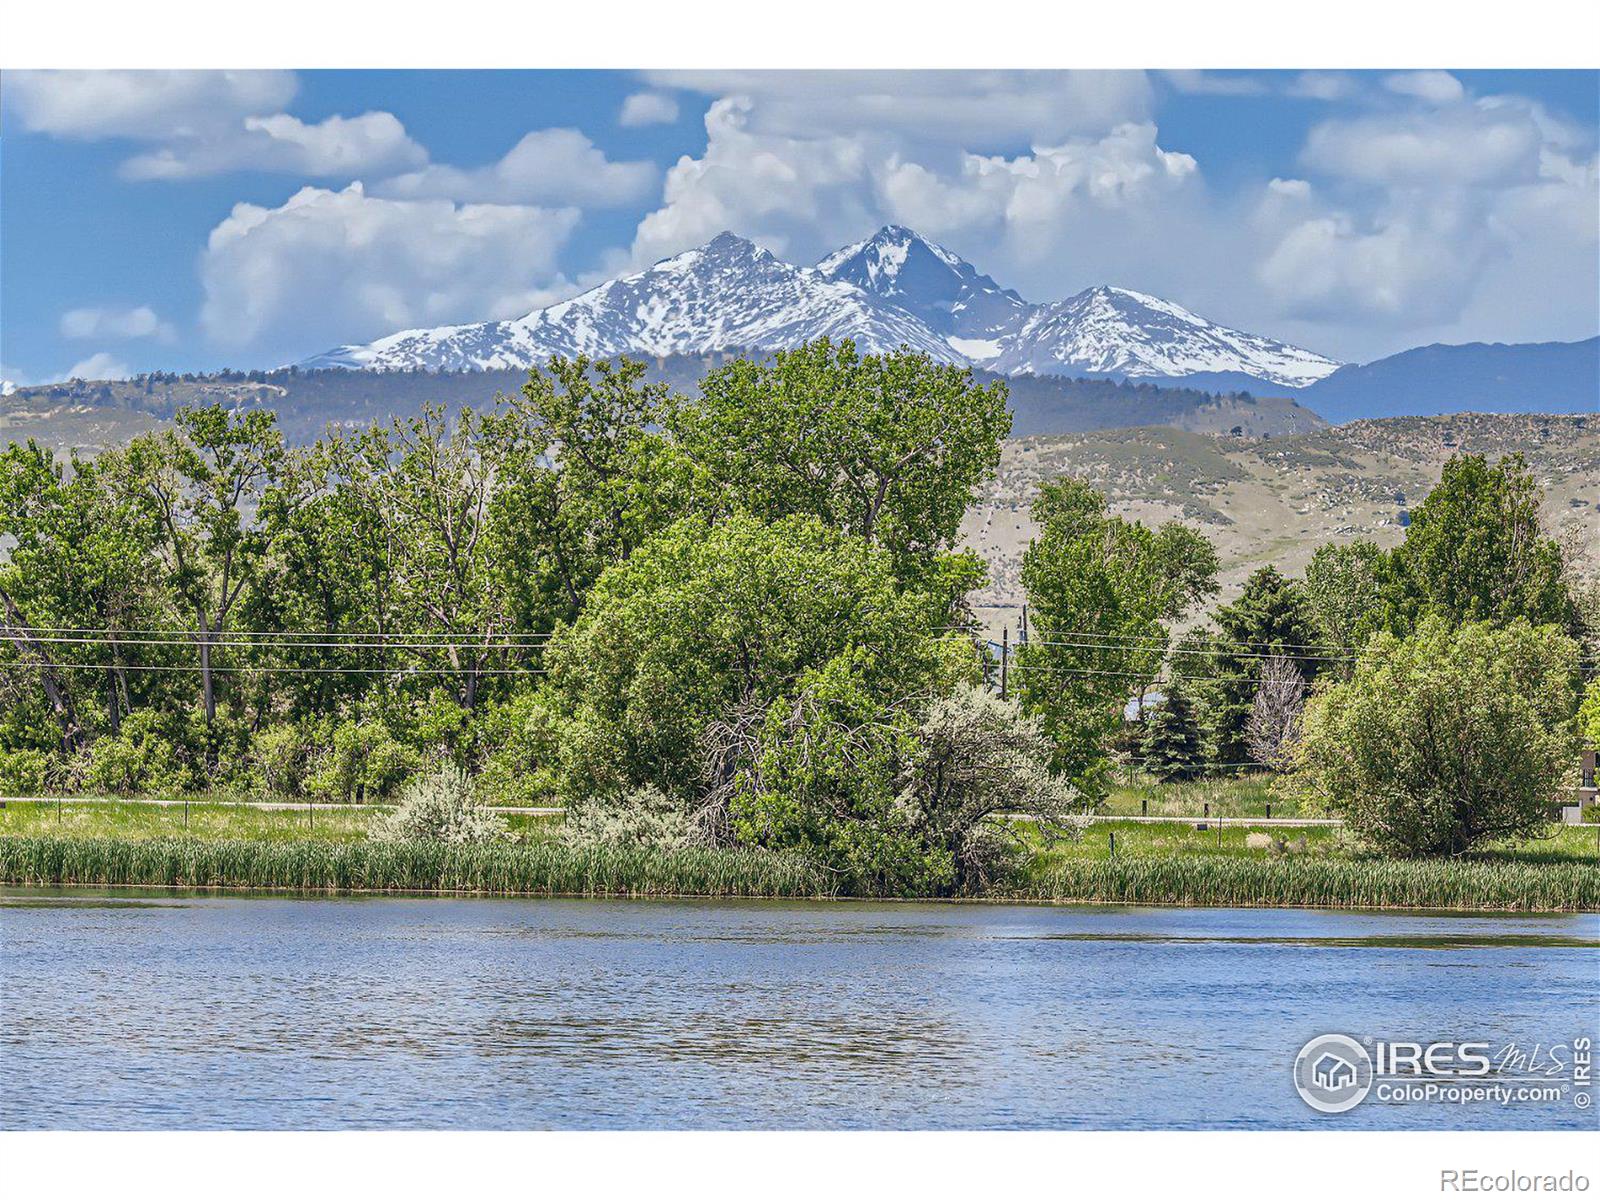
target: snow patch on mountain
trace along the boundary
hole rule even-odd
[[[953,253],[903,227],[891,225],[826,257],[813,267],[793,266],[733,233],[514,320],[399,331],[370,343],[338,347],[298,365],[379,370],[525,369],[556,355],[593,357],[694,355],[787,348],[821,337],[852,340],[864,352],[883,352],[906,346],[943,362],[977,365],[1000,374],[1061,374],[1143,379],[1226,376],[1286,388],[1306,388],[1341,365],[1313,352],[1213,323],[1170,301],[1119,287],[1096,287],[1055,303],[1032,305]]]
[[[838,250],[818,263],[816,269],[830,279],[847,281],[914,316],[935,331],[946,336],[959,351],[958,341],[983,342],[1012,327],[1031,307],[1015,292],[1004,288],[953,253],[903,227],[890,224],[864,240]]]
[[[1001,339],[1000,352],[984,365],[1002,374],[1085,374],[1121,378],[1177,378],[1198,374],[1240,374],[1288,388],[1306,387],[1336,370],[1342,364],[1312,352],[1270,339],[1218,325],[1170,301],[1127,289],[1105,286],[1088,289],[1062,301],[1036,306],[1016,328]]]
[[[304,368],[345,366],[369,369],[488,369],[528,367],[553,356],[696,355],[735,350],[770,351],[823,337],[854,340],[859,350],[882,353],[904,345],[944,362],[965,361],[943,339],[907,312],[883,303],[851,283],[783,262],[746,239],[725,232],[709,243],[515,320],[400,332],[363,346],[343,346],[300,364]]]

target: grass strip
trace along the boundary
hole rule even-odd
[[[556,842],[478,846],[413,843],[211,840],[183,837],[133,839],[42,835],[0,838],[0,882],[29,886],[138,886],[353,891],[460,892],[495,895],[818,897],[834,893],[824,873],[794,856],[751,850],[661,850],[625,847],[579,848]]]
[[[1042,870],[1013,894],[1019,899],[1208,906],[1274,906],[1455,909],[1459,910],[1567,912],[1600,910],[1600,867],[1585,863],[1554,863],[1316,858],[1256,859],[1219,855],[1188,855],[1066,860]]]

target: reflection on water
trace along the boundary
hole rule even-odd
[[[9,1128],[655,1127],[1314,1128],[1588,1128],[1571,1104],[1454,1107],[1368,1103],[1341,1117],[1316,1116],[1297,1099],[1288,1074],[1296,1050],[1315,1033],[1551,1044],[1594,1031],[1600,918],[1092,907],[646,902],[0,893],[0,1125]]]

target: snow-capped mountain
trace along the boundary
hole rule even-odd
[[[965,356],[976,361],[993,356],[998,350],[997,338],[1016,326],[1032,307],[1014,291],[1006,289],[951,252],[904,227],[890,225],[869,238],[840,249],[817,264],[817,270],[830,279],[847,281],[919,318]]]
[[[998,352],[981,365],[1002,374],[1072,374],[1134,379],[1177,379],[1197,375],[1240,375],[1288,388],[1303,388],[1334,372],[1342,364],[1312,352],[1256,335],[1219,326],[1174,303],[1131,290],[1104,286],[1089,289],[1061,301],[1036,306],[1000,341]]]
[[[949,251],[900,226],[888,226],[806,268],[787,264],[744,238],[724,232],[707,244],[514,320],[401,331],[365,345],[342,346],[297,364],[304,368],[473,370],[528,368],[555,355],[592,357],[698,355],[731,351],[771,351],[821,337],[853,339],[864,352],[880,352],[906,346],[945,362],[975,365],[1000,374],[1049,374],[1193,382],[1204,387],[1260,386],[1299,390],[1334,372],[1341,364],[1298,347],[1217,325],[1173,303],[1126,289],[1098,286],[1056,303],[1030,304]]]
[[[788,265],[746,239],[724,232],[707,244],[515,320],[398,332],[363,346],[343,346],[301,363],[304,368],[424,369],[445,370],[524,368],[554,356],[697,355],[736,349],[764,351],[794,346],[816,338],[853,339],[862,351],[881,352],[905,345],[945,362],[966,361],[945,340],[908,312],[882,302],[851,283],[829,278],[817,270]]]

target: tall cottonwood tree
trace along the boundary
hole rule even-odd
[[[1102,791],[1110,738],[1120,723],[1126,698],[1156,678],[1166,653],[1168,625],[1216,588],[1217,559],[1213,546],[1199,534],[1173,521],[1155,529],[1111,515],[1105,496],[1079,480],[1063,479],[1042,487],[1032,510],[1041,530],[1023,557],[1022,576],[1033,618],[1032,638],[1018,653],[1023,708],[1041,718],[1056,747],[1056,764],[1088,795]]]
[[[780,351],[767,360],[738,359],[705,376],[699,401],[681,408],[672,427],[697,472],[703,501],[714,508],[745,512],[771,522],[793,514],[809,515],[888,551],[903,582],[934,582],[941,572],[937,559],[955,545],[960,524],[977,486],[994,474],[1011,421],[1003,382],[977,385],[969,372],[909,351],[861,356],[850,341],[835,344],[822,339],[792,351]]]
[[[177,607],[195,621],[193,636],[198,655],[203,709],[208,728],[215,724],[217,709],[216,652],[230,619],[270,545],[271,533],[256,519],[262,498],[283,464],[284,448],[273,412],[262,410],[240,412],[215,405],[179,410],[174,428],[135,437],[117,463],[127,493],[138,498],[155,527],[155,544]]]

